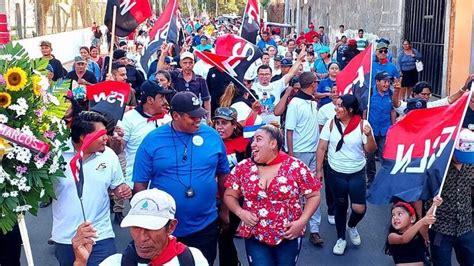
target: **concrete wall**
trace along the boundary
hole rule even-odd
[[[391,42],[392,49],[396,50],[400,47],[403,31],[404,11],[403,13],[404,0],[340,0],[336,1],[320,0],[290,0],[290,6],[292,14],[292,18],[294,21],[294,11],[297,5],[297,1],[300,1],[301,27],[298,31],[302,31],[311,21],[317,26],[321,25],[325,26],[329,35],[331,42],[334,42],[336,33],[340,24],[344,24],[349,33],[349,37],[355,37],[359,28],[363,28],[369,35],[369,38],[383,37],[388,38]],[[311,7],[311,14],[308,13]]]
[[[450,24],[449,31],[449,41],[448,50],[449,48],[447,67],[447,78],[446,87],[451,94],[457,91],[464,83],[469,73],[470,69],[472,74],[472,60],[474,51],[473,48],[473,30],[474,0],[451,0]]]
[[[41,41],[46,40],[51,42],[53,50],[53,55],[57,58],[63,63],[71,61],[75,58],[74,57],[79,55],[79,46],[90,46],[91,42],[92,33],[89,27],[88,29],[84,29],[43,36],[15,41],[13,43],[19,43],[24,46],[26,50],[29,54],[30,58],[37,58],[41,57],[40,49],[39,45]]]

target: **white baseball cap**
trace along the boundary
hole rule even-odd
[[[194,60],[195,60],[194,56],[191,52],[185,51],[187,52],[183,52],[180,56],[180,61],[186,58],[190,58]]]
[[[155,188],[139,192],[132,198],[130,203],[131,207],[130,211],[121,223],[121,227],[138,227],[153,230],[158,230],[162,228],[171,220],[175,218],[176,208],[176,204],[172,196],[165,192]]]

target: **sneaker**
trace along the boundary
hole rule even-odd
[[[338,255],[343,255],[347,244],[346,240],[341,239],[339,238],[336,243],[333,249],[333,254]]]
[[[335,216],[333,215],[328,215],[328,223],[332,225],[335,225]]]
[[[351,227],[347,227],[347,230],[349,234],[349,236],[351,240],[352,244],[357,246],[361,244],[361,240],[360,236],[356,227],[350,228]]]
[[[319,234],[320,233],[310,233],[309,240],[312,244],[320,246],[321,245],[325,242],[324,241]]]

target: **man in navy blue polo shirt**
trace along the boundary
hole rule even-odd
[[[376,90],[370,98],[370,102],[368,120],[372,127],[374,136],[377,146],[377,150],[373,153],[369,153],[367,156],[367,180],[369,187],[372,182],[376,173],[375,155],[377,154],[382,161],[382,156],[387,132],[390,126],[395,122],[396,114],[392,106],[392,102],[390,88],[392,77],[386,72],[380,72],[375,76]]]
[[[182,69],[170,70],[170,73],[175,90],[179,92],[182,91],[189,91],[194,93],[198,98],[202,105],[209,114],[211,111],[211,100],[208,87],[205,78],[199,75],[195,74],[193,70],[195,61],[194,55],[190,52],[186,51],[182,53],[181,52],[179,64]],[[158,70],[164,69],[164,58],[169,55],[165,45],[164,44],[158,63]],[[209,125],[211,121],[209,115],[207,119]]]
[[[201,105],[197,96],[191,92],[178,92],[171,101],[171,111],[172,121],[150,132],[144,139],[137,151],[133,171],[134,193],[149,188],[157,188],[170,194],[175,199],[177,207],[176,217],[180,220],[174,235],[178,237],[179,241],[189,246],[199,248],[212,266],[216,257],[218,236],[217,223],[218,212],[216,205],[216,198],[218,190],[222,196],[224,189],[224,182],[229,170],[224,143],[216,131],[210,127],[200,123],[201,119],[207,112]],[[228,209],[224,208],[219,215],[224,223],[228,223]]]

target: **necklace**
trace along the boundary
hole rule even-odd
[[[172,130],[173,135],[183,144],[184,148],[182,159],[182,160],[184,163],[187,159],[187,151],[189,140],[186,142],[181,139],[181,137],[179,137],[175,129],[174,128],[172,121],[170,125],[170,126]],[[174,137],[173,140],[174,142]],[[175,147],[176,149],[176,144]]]
[[[187,198],[191,198],[195,196],[195,193],[192,186],[192,146],[191,146],[189,174],[189,186],[183,183],[180,178],[179,171],[178,156],[176,144],[175,139],[173,136],[176,136],[179,140],[185,147],[183,154],[182,161],[184,163],[187,159],[187,143],[186,143],[179,137],[177,133],[174,129],[172,123],[170,123],[170,126],[173,134],[172,138],[173,144],[175,150],[176,176],[178,182],[184,187],[185,187],[185,195]]]

